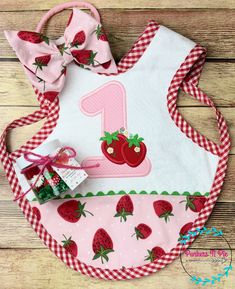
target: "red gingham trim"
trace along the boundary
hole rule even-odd
[[[181,88],[186,92],[195,97],[196,99],[205,104],[212,107],[216,113],[217,121],[219,121],[219,114],[211,100],[195,86],[198,82],[206,54],[206,50],[197,44],[192,50],[178,70],[172,80],[170,86],[168,90],[167,101],[168,110],[170,115],[172,119],[179,128],[184,133],[194,142],[208,151],[216,155],[220,155],[220,146],[205,137],[187,123],[183,117],[179,112],[177,108],[178,89]]]
[[[126,72],[128,70],[134,66],[134,65],[139,59],[145,51],[148,46],[158,30],[160,26],[160,25],[153,20],[150,20],[146,28],[134,44],[133,46],[127,53],[120,61],[118,64],[118,73]]]
[[[168,100],[169,100],[168,106],[173,119],[184,132],[196,142],[210,151],[219,155],[219,163],[211,190],[210,195],[207,200],[204,207],[195,221],[192,230],[198,227],[202,227],[205,223],[210,215],[218,197],[224,180],[227,164],[230,145],[230,140],[226,123],[223,117],[210,100],[200,89],[196,87],[202,67],[204,61],[200,58],[202,47],[196,46],[190,53],[172,80],[172,84],[169,90]],[[14,169],[12,160],[19,156],[27,150],[31,150],[41,144],[47,137],[55,126],[58,117],[59,109],[59,104],[57,99],[53,103],[26,117],[13,121],[4,131],[0,139],[0,159],[2,162],[15,197],[22,193],[20,185]],[[71,268],[88,276],[108,280],[120,280],[137,278],[148,275],[157,271],[169,264],[194,241],[194,237],[188,245],[183,246],[178,243],[176,247],[156,261],[139,267],[124,269],[117,269],[113,270],[96,268],[87,265],[81,262],[70,254],[55,240],[51,236],[37,219],[36,215],[34,215],[32,209],[28,200],[24,198],[17,201],[25,216],[37,234],[51,251]],[[174,106],[174,102],[180,85],[185,90],[204,103],[211,106],[216,112],[220,134],[220,146],[217,145],[205,139],[193,131],[189,125],[185,131],[184,125],[186,125],[183,119],[177,115]],[[6,147],[6,136],[8,131],[14,127],[26,125],[37,121],[45,117],[47,115],[47,120],[43,127],[35,136],[16,152],[9,154]],[[121,61],[123,69],[130,67],[130,53],[125,57],[127,61]],[[187,76],[189,82],[183,83],[186,75],[193,66],[193,71]],[[140,57],[145,49],[139,49]]]

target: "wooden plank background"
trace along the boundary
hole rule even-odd
[[[92,0],[100,10],[104,25],[108,33],[114,57],[118,60],[125,54],[137,37],[143,30],[149,19],[153,19],[205,46],[208,50],[207,59],[199,85],[209,94],[227,119],[233,143],[230,155],[228,171],[222,194],[208,223],[208,227],[213,226],[223,229],[231,247],[235,250],[235,144],[235,81],[235,0],[200,0],[160,0],[156,1],[152,0],[122,0],[118,1]],[[92,279],[77,273],[68,268],[46,249],[23,217],[17,205],[12,202],[12,195],[4,173],[1,169],[0,172],[0,289],[23,289],[78,288],[131,289],[144,287],[149,289],[162,288],[198,288],[190,283],[178,260],[157,274],[142,279],[115,283]],[[18,30],[23,29],[34,30],[38,21],[45,11],[61,2],[57,0],[40,1],[36,0],[1,0],[0,9],[0,133],[7,123],[15,118],[29,113],[39,107],[31,87],[14,53],[4,37],[3,30],[12,29]],[[182,113],[188,121],[204,134],[217,142],[216,124],[213,113],[207,108],[180,93],[179,106]],[[9,143],[10,150],[18,147],[34,134],[42,125],[42,121],[30,127],[18,129],[10,136]],[[67,11],[55,16],[48,24],[45,31],[50,37],[58,37],[63,32],[68,15]],[[192,247],[205,249],[217,246],[223,248],[224,243],[212,239],[207,241],[199,237]],[[216,284],[213,288],[231,288],[235,281],[233,273],[228,279],[223,279],[221,284]],[[199,265],[198,272],[209,269]]]

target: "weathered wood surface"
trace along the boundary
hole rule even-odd
[[[197,289],[199,285],[195,285],[190,282],[189,278],[183,270],[178,259],[169,266],[157,273],[147,277],[137,280],[113,282],[103,281],[87,277],[69,269],[50,252],[45,250],[35,249],[24,249],[20,250],[0,250],[1,285],[1,289],[33,289],[60,289],[75,288],[80,289],[84,288],[89,289],[101,289],[105,288],[110,289],[129,289],[146,288],[150,289],[163,288],[170,288],[179,289],[184,288]],[[231,288],[235,281],[234,274],[232,274],[227,278],[222,278],[220,283],[216,283],[212,287],[216,289],[227,288]],[[210,274],[214,269],[210,263],[200,263],[200,268],[196,273],[204,272]],[[187,264],[187,269],[193,273],[195,270],[195,263]],[[233,262],[233,267],[235,266],[235,262]]]
[[[34,93],[32,87],[19,62],[10,62],[6,61],[2,62],[0,60],[0,81],[1,85],[0,92],[0,100],[1,98],[0,106],[37,106],[38,104]],[[235,96],[234,98],[235,90],[235,63],[223,62],[206,62],[200,80],[200,86],[213,100],[217,106],[229,106],[227,107],[235,106]],[[202,104],[194,100],[190,97],[181,97],[179,100],[179,106],[202,106]]]
[[[214,114],[210,108],[206,107],[182,107],[178,109],[189,123],[203,134],[213,141],[218,142],[218,131]],[[38,107],[8,107],[0,106],[0,130],[3,130],[8,123],[16,118],[26,115],[35,111]],[[11,138],[12,142],[10,147],[13,151],[19,147],[35,134],[35,132],[39,130],[43,122],[44,121],[39,121],[41,122],[25,127],[21,127],[14,130],[11,134]],[[225,107],[219,109],[223,114],[229,126],[229,130],[233,141],[235,137],[235,108],[223,108]],[[231,151],[232,155],[235,153],[234,140]]]
[[[235,53],[234,49],[235,45],[235,14],[234,10],[172,10],[125,10],[119,9],[115,11],[109,9],[101,11],[104,26],[108,34],[113,53],[116,59],[120,59],[141,33],[149,20],[153,19],[183,35],[206,47],[208,51],[208,57],[213,58],[235,58]],[[21,12],[0,12],[0,31],[6,30],[34,30],[43,13],[42,11],[23,11]],[[68,18],[69,12],[67,11],[55,16],[49,21],[46,33],[51,37],[57,37],[61,36],[65,28]],[[14,58],[15,56],[2,32],[0,35],[0,57],[9,58]]]
[[[10,201],[1,201],[0,204],[0,249],[19,248],[46,248],[42,243],[25,219],[22,213],[18,207],[14,202]],[[222,202],[217,204],[214,211],[211,216],[207,224],[208,228],[214,226],[221,229],[222,228],[225,235],[229,242],[231,247],[235,250],[235,224],[234,220],[235,212],[235,203],[226,203]],[[216,238],[207,238],[203,237],[199,238],[194,242],[193,247],[198,248],[206,248],[215,247],[219,245],[226,249],[227,245],[222,239]]]
[[[120,8],[124,9],[150,8],[157,8],[155,9],[164,8],[177,8],[175,9],[184,8],[193,8],[197,9],[206,8],[222,8],[231,9],[235,8],[235,4],[233,0],[229,0],[223,1],[219,0],[215,1],[205,0],[197,1],[199,0],[190,0],[192,1],[184,0],[179,1],[175,0],[128,0],[130,1],[122,0],[115,1],[99,0],[93,0],[91,3],[100,9],[103,8]],[[30,1],[22,0],[11,1],[7,0],[2,0],[0,6],[0,11],[10,11],[33,10],[46,10],[50,9],[54,6],[63,2],[56,0],[41,1],[33,0]]]

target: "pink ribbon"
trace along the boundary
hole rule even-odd
[[[33,164],[21,170],[22,175],[23,174],[34,167],[38,166],[42,166],[38,175],[36,179],[33,184],[30,184],[30,188],[24,193],[13,200],[16,201],[28,194],[35,186],[41,176],[48,165],[49,166],[58,168],[71,169],[78,170],[85,169],[96,168],[100,166],[100,164],[98,163],[94,165],[88,166],[73,166],[60,163],[58,163],[60,156],[64,151],[68,151],[69,152],[68,159],[70,159],[76,157],[76,151],[71,147],[67,146],[60,149],[59,152],[52,156],[49,155],[45,156],[32,152],[25,153],[24,156],[25,160],[26,160],[32,163]]]

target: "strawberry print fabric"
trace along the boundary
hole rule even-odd
[[[152,262],[171,250],[178,242],[181,236],[185,234],[190,230],[195,219],[196,219],[206,200],[205,196],[152,196],[130,195],[125,195],[121,196],[92,197],[76,199],[69,199],[53,201],[41,206],[34,202],[33,205],[37,215],[41,212],[40,220],[48,231],[52,233],[52,237],[55,239],[74,256],[86,264],[97,267],[114,269],[134,267]]]
[[[15,51],[19,59],[24,66],[26,72],[33,86],[37,88],[43,95],[45,100],[52,101],[56,98],[63,87],[66,75],[66,67],[70,62],[75,61],[81,67],[97,72],[117,73],[117,68],[109,47],[108,39],[100,23],[90,15],[74,7],[65,30],[64,36],[55,41],[40,33],[28,31],[5,31],[5,35],[11,45]]]

